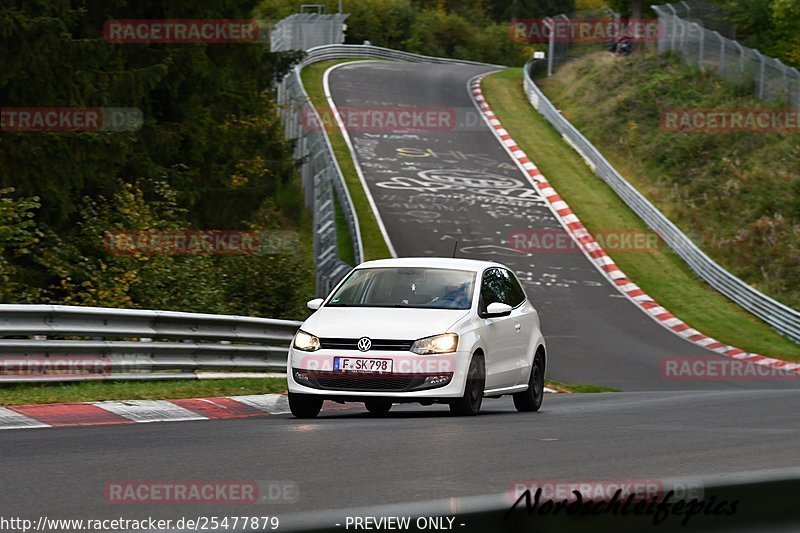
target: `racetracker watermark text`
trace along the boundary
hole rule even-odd
[[[758,364],[759,359],[752,360],[721,356],[704,356],[696,357],[668,356],[661,359],[660,364],[660,374],[663,379],[669,381],[772,381],[795,380],[800,379],[800,368],[792,369],[771,364]]]
[[[104,234],[104,247],[109,253],[120,254],[208,254],[237,255],[250,254],[263,255],[289,253],[298,247],[299,239],[296,233],[288,231],[258,231],[194,230],[136,230],[134,231],[109,231]]]
[[[560,18],[549,18],[539,19],[512,19],[509,25],[509,33],[512,40],[517,42],[534,43],[547,43],[551,40],[561,43],[574,42],[609,42],[617,40],[623,37],[640,42],[657,42],[663,34],[663,28],[658,19],[579,18],[570,19]]]
[[[28,518],[0,516],[0,531],[25,533],[32,531],[43,533],[71,533],[78,532],[97,533],[104,532],[115,533],[152,532],[163,531],[167,532],[186,531],[265,531],[278,530],[281,520],[276,516],[251,516],[247,515],[182,517],[173,519],[161,519],[150,516],[143,518],[91,518],[73,519],[53,518],[43,515],[34,520]]]
[[[800,133],[800,109],[710,109],[686,108],[684,109],[666,109],[661,114],[661,128],[666,131],[692,133],[754,132],[775,133]]]
[[[23,355],[0,355],[0,383],[4,380],[58,380],[64,378],[77,377],[102,379],[109,376],[112,369],[111,360],[103,356],[56,354],[42,355],[27,354]]]
[[[261,504],[287,504],[296,503],[299,499],[299,486],[295,481],[279,480],[263,481],[253,480],[117,480],[107,482],[103,488],[104,500],[109,504],[127,504],[131,505],[146,504],[168,505],[173,504],[213,505],[228,504],[238,505]]]
[[[590,252],[595,252],[598,246],[609,252],[640,253],[656,253],[663,249],[664,243],[656,232],[649,230],[607,230],[597,231],[592,234],[593,239],[583,239],[580,245],[566,231],[555,229],[528,229],[524,230],[511,230],[508,240],[510,248],[517,251],[542,254],[547,253],[579,253],[584,249]]]
[[[155,43],[172,44],[195,43],[250,43],[266,41],[267,32],[261,30],[267,26],[262,22],[255,20],[230,20],[226,19],[190,20],[176,19],[166,20],[134,19],[118,20],[107,20],[104,26],[104,36],[106,41],[112,43],[129,43],[136,44]]]
[[[0,112],[0,129],[4,132],[109,132],[138,131],[143,126],[143,115],[141,110],[136,108],[64,108],[48,107],[22,108],[4,107]]]

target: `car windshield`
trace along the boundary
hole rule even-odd
[[[444,309],[469,309],[471,305],[475,277],[475,273],[470,271],[435,268],[365,268],[354,271],[331,297],[327,306],[334,307],[354,306],[361,307],[402,307]]]

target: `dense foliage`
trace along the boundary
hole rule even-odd
[[[313,289],[313,272],[306,244],[281,254],[228,256],[149,254],[111,254],[102,244],[106,230],[218,229],[300,229],[306,221],[290,147],[284,142],[271,91],[272,81],[298,59],[298,53],[271,54],[262,43],[210,44],[111,44],[104,39],[103,24],[110,19],[251,19],[255,0],[149,1],[112,0],[107,2],[41,0],[4,2],[0,10],[0,98],[4,108],[49,107],[119,107],[140,109],[145,120],[142,129],[130,132],[1,132],[0,141],[0,301],[156,308],[298,317],[304,314],[301,303]]]
[[[582,132],[616,163],[626,176],[718,262],[751,284],[794,308],[800,308],[800,138],[795,132],[783,133],[751,132],[693,133],[664,130],[660,127],[661,111],[669,109],[761,109],[768,105],[754,98],[748,88],[736,87],[720,80],[714,73],[704,73],[685,66],[675,57],[645,55],[617,61],[605,54],[595,54],[569,64],[543,85],[556,103]]]
[[[714,19],[736,28],[736,40],[750,47],[755,48],[768,56],[777,58],[791,66],[800,67],[800,0],[707,0],[698,4],[707,4],[715,13]],[[608,5],[625,16],[640,16],[651,17],[655,15],[646,8],[650,4],[640,0],[608,0]],[[578,0],[578,4],[593,4],[602,0]]]
[[[737,26],[737,39],[749,46],[757,49],[766,55],[778,58],[788,65],[800,67],[800,2],[796,0],[716,0],[729,20]]]
[[[529,44],[512,41],[508,23],[513,18],[535,18],[573,11],[575,1],[534,0],[343,0],[343,11],[348,13],[346,42],[356,44],[368,41],[375,45],[393,48],[426,55],[441,56],[517,66],[531,58],[532,48]],[[266,19],[276,20],[299,11],[302,0],[262,0],[255,12]],[[319,1],[330,14],[338,9],[338,0]]]

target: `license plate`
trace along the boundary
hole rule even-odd
[[[334,363],[333,367],[335,372],[353,372],[376,373],[391,373],[393,360],[389,359],[357,358],[358,357],[334,357]]]

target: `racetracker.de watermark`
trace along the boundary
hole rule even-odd
[[[519,19],[514,18],[509,24],[509,33],[512,41],[528,43],[547,43],[551,41],[562,43],[591,42],[596,43],[600,42],[605,43],[616,41],[623,37],[638,42],[657,42],[663,34],[663,28],[658,19],[576,18],[572,19],[556,18],[541,18]]]
[[[485,131],[486,125],[483,115],[474,107],[411,107],[407,106],[393,107],[374,107],[366,108],[340,107],[335,110],[325,109],[318,113],[312,106],[305,105],[300,111],[300,126],[305,131],[336,131],[343,126],[348,132],[375,133],[411,133],[424,132],[437,133],[442,132]]]
[[[698,357],[668,356],[660,359],[660,374],[662,379],[670,381],[769,381],[796,380],[800,379],[800,367],[789,368],[772,364],[760,364],[756,361],[751,361],[724,356],[704,356]]]
[[[155,504],[159,505],[178,504],[209,505],[231,504],[236,505],[265,504],[293,504],[299,501],[300,496],[298,483],[291,480],[113,480],[104,484],[103,489],[104,501],[109,504]]]
[[[553,479],[549,480],[513,480],[509,487],[509,496],[512,501],[516,501],[528,490],[533,493],[540,491],[540,499],[545,500],[559,501],[563,500],[575,501],[579,494],[584,499],[608,501],[616,495],[618,499],[623,500],[630,498],[634,501],[649,500],[663,496],[671,491],[677,498],[703,498],[703,486],[696,483],[684,483],[666,482],[660,479],[617,479],[595,480],[563,479]]]
[[[674,132],[699,133],[748,132],[783,133],[800,133],[800,109],[714,109],[685,108],[681,109],[669,109],[662,111],[660,121],[662,130]]]
[[[104,247],[109,253],[120,254],[161,254],[182,255],[186,254],[207,255],[264,255],[290,253],[295,250],[299,244],[299,239],[296,233],[288,231],[222,230],[137,230],[133,231],[107,231],[104,236]]]
[[[4,132],[109,132],[138,131],[144,123],[142,110],[136,108],[117,108],[107,107],[85,108],[46,107],[24,108],[3,107],[0,111],[0,129]]]
[[[107,357],[101,356],[61,354],[52,354],[48,355],[0,355],[0,382],[4,380],[57,380],[65,378],[77,377],[102,379],[108,377],[111,372],[111,361]]]
[[[104,23],[104,37],[107,42],[114,43],[144,44],[149,43],[175,44],[198,43],[244,43],[267,42],[268,32],[268,25],[262,21],[254,20],[206,19],[166,19],[162,20],[150,19],[112,19]]]
[[[305,131],[317,131],[323,129],[330,131],[335,130],[340,123],[350,132],[400,132],[423,131],[452,131],[456,128],[457,122],[456,111],[451,108],[371,108],[367,109],[342,107],[337,109],[338,115],[330,110],[325,110],[317,116],[312,109],[305,107],[301,113],[301,125]]]
[[[509,235],[508,242],[511,249],[522,252],[545,254],[549,253],[559,254],[568,253],[581,253],[582,248],[572,237],[563,230],[553,229],[527,229],[525,230],[512,230]],[[651,230],[602,230],[592,234],[595,243],[608,252],[635,253],[655,253],[663,249],[664,243],[657,233]],[[584,248],[591,252],[597,249],[586,243],[582,244]]]

